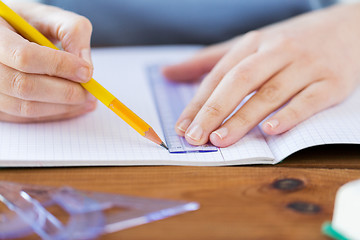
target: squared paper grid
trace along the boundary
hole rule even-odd
[[[360,144],[360,107],[360,88],[358,88],[350,97],[343,102],[337,105],[316,114],[312,117],[301,123],[292,129],[278,136],[266,136],[266,140],[275,157],[277,163],[298,150],[313,146],[327,144],[335,144],[339,143],[346,144]]]
[[[241,140],[232,146],[215,153],[170,154],[139,135],[108,109],[100,104],[95,112],[86,115],[75,119],[57,122],[34,124],[26,124],[0,123],[0,166],[39,166],[102,165],[154,165],[158,164],[175,165],[218,165],[271,163],[274,154],[277,162],[299,149],[319,144],[338,143],[360,143],[360,129],[358,125],[360,118],[360,90],[358,89],[351,97],[341,104],[317,114],[286,133],[279,136],[266,136],[266,143],[259,129],[255,128]],[[100,49],[94,51],[95,78],[129,107],[146,120],[162,138],[161,126],[155,114],[156,110],[154,105],[146,78],[145,67],[156,62],[176,62],[191,56],[196,48],[190,47],[164,47],[162,48],[118,48]],[[138,93],[143,97],[138,102]],[[133,94],[134,89],[138,90],[137,94]],[[147,102],[145,106],[139,103]]]

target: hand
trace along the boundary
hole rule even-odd
[[[90,39],[92,27],[89,21],[85,18],[57,8],[38,4],[28,4],[22,3],[11,7],[51,40],[55,42],[59,41],[65,51],[55,50],[29,42],[21,36],[4,20],[0,17],[0,121],[29,122],[49,121],[75,117],[95,109],[96,105],[96,99],[80,86],[80,82],[90,81],[93,70],[90,54]]]
[[[360,3],[351,5],[342,5],[316,12],[311,13],[246,34],[231,41],[210,47],[201,51],[191,59],[186,62],[163,69],[164,75],[174,81],[188,81],[199,78],[208,71],[211,71],[203,80],[197,93],[191,102],[185,109],[179,118],[175,128],[178,134],[185,137],[190,144],[197,145],[202,145],[210,140],[215,146],[226,147],[236,142],[248,132],[280,107],[285,106],[263,123],[262,128],[264,132],[271,135],[283,133],[318,112],[342,101],[354,90],[359,83],[360,73],[360,29],[358,25],[360,21]],[[256,91],[249,101],[224,123],[223,122],[236,108],[245,96]]]

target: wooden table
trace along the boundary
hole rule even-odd
[[[124,239],[128,240],[137,239],[177,239],[181,240],[200,239],[237,239],[314,239],[318,240],[329,239],[321,234],[320,229],[323,222],[331,220],[335,195],[338,188],[346,182],[360,178],[360,153],[359,146],[324,146],[303,151],[288,158],[282,163],[275,166],[200,167],[96,167],[66,168],[0,169],[0,180],[12,181],[53,186],[69,185],[79,189],[168,199],[196,201],[201,204],[200,210],[104,236],[100,239]],[[30,237],[26,239],[38,239],[35,237]]]

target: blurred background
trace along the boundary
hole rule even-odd
[[[92,46],[134,45],[179,44],[210,44],[226,40],[254,29],[295,16],[302,13],[334,4],[337,0],[180,0],[81,0],[43,0],[38,2],[54,5],[83,15],[90,19],[93,25]]]

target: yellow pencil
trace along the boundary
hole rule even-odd
[[[148,124],[133,112],[116,98],[96,81],[92,78],[89,82],[85,83],[81,83],[82,86],[104,104],[120,117],[134,129],[139,133],[146,138],[167,149],[167,147],[165,144]],[[40,45],[48,47],[54,49],[59,50],[55,45],[36,29],[32,26],[24,19],[16,13],[0,0],[0,16],[4,19],[20,34],[25,38]]]

